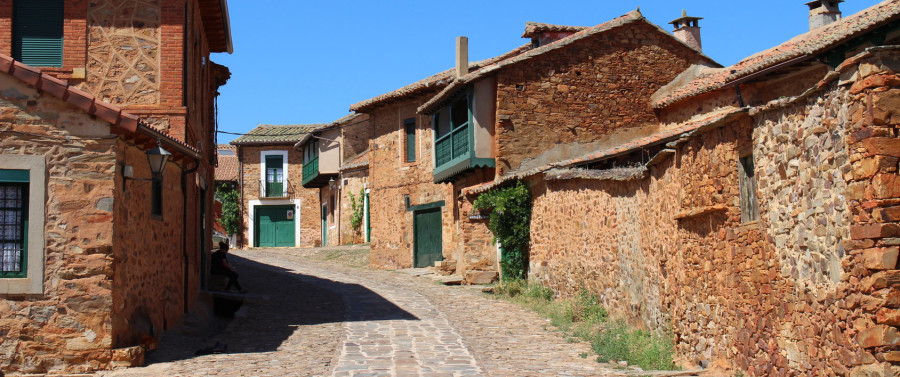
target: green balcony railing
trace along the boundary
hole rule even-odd
[[[312,180],[316,178],[319,174],[319,160],[318,156],[317,156],[303,164],[302,185],[306,185]]]
[[[445,135],[437,139],[435,144],[436,162],[436,170],[449,163],[461,157],[470,155],[469,134],[469,122],[466,122]]]

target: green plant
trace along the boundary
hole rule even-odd
[[[491,190],[480,195],[473,204],[475,209],[490,211],[490,218],[488,226],[494,236],[495,242],[500,242],[502,253],[500,264],[504,278],[515,279],[525,279],[527,272],[529,246],[530,242],[530,223],[532,206],[530,193],[522,181],[518,181],[513,186]]]
[[[637,365],[644,369],[669,370],[676,369],[673,361],[673,345],[670,337],[653,334],[647,331],[638,329],[632,329],[622,322],[616,322],[607,325],[596,333],[591,341],[592,347],[598,356],[598,361],[603,362],[625,360],[631,365]]]
[[[235,185],[228,183],[218,183],[215,188],[215,197],[222,205],[222,213],[218,220],[225,230],[227,234],[232,235],[240,232],[241,218],[240,212],[239,193]]]
[[[362,225],[364,205],[364,188],[361,188],[359,194],[359,200],[352,192],[348,192],[349,197],[351,206],[351,216],[350,223],[352,228],[358,231]]]

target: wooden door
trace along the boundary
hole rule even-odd
[[[434,262],[442,260],[442,231],[441,208],[432,209],[414,212],[414,267],[419,268],[433,266]]]

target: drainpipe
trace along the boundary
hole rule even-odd
[[[239,187],[238,187],[240,195],[239,194],[240,200],[239,210],[241,221],[240,233],[239,235],[241,242],[239,243],[242,247],[245,246],[245,233],[243,228],[244,220],[244,186],[243,163],[243,149],[241,146],[237,146],[237,153],[239,160]]]
[[[182,247],[183,265],[183,285],[183,307],[184,313],[188,313],[189,297],[188,293],[189,285],[189,259],[187,251],[187,234],[188,230],[187,221],[187,202],[188,198],[187,193],[187,175],[194,173],[198,170],[200,163],[199,159],[195,159],[194,166],[193,168],[186,170],[182,170],[181,179],[181,188],[183,196],[183,220],[182,218],[183,230],[182,237],[183,243]]]

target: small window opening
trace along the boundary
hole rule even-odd
[[[744,223],[755,221],[759,219],[759,214],[757,194],[757,188],[754,169],[754,163],[752,153],[739,158],[740,193],[741,205],[741,221]]]

